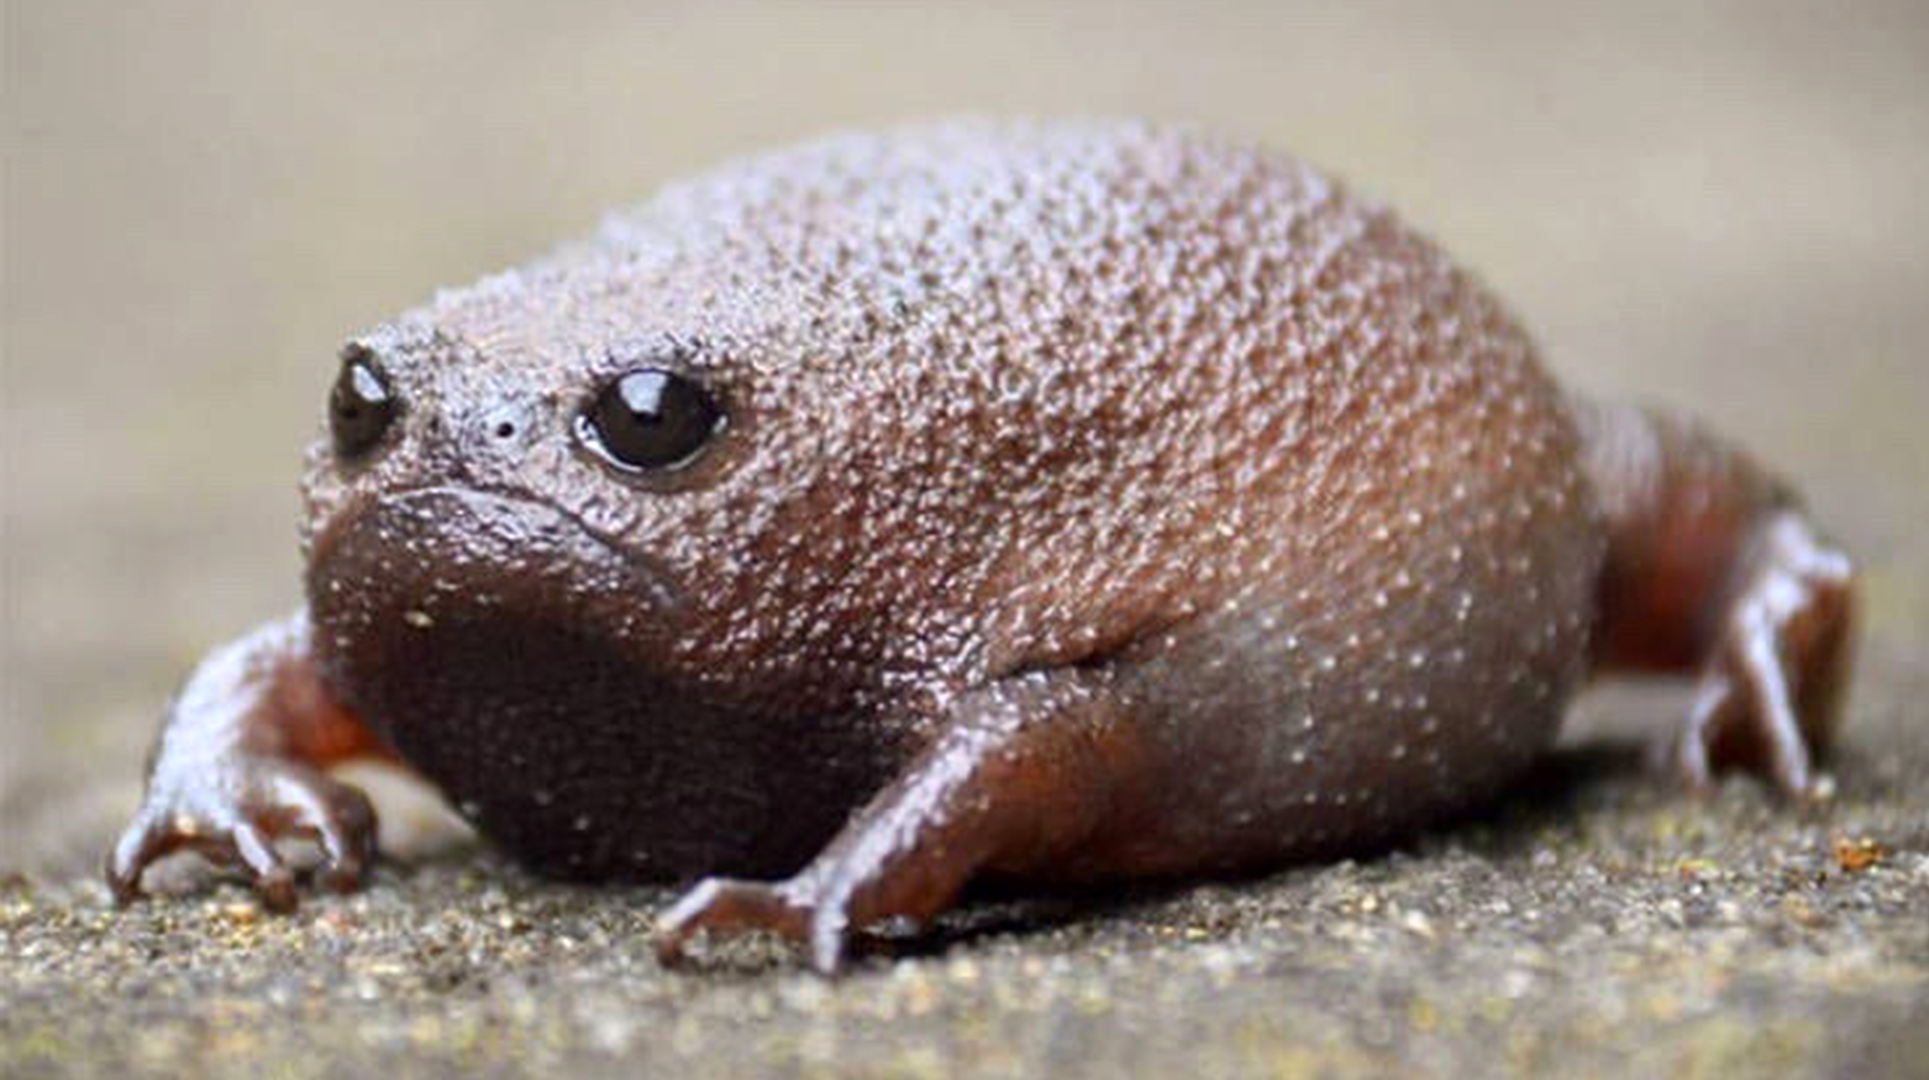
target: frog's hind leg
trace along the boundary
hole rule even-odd
[[[1609,540],[1600,586],[1595,658],[1600,671],[1691,672],[1700,683],[1688,716],[1659,746],[1665,761],[1691,786],[1704,787],[1717,769],[1736,766],[1765,776],[1790,795],[1815,793],[1814,755],[1825,749],[1836,725],[1849,662],[1855,569],[1846,554],[1823,537],[1790,491],[1742,453],[1689,422],[1642,409],[1582,405],[1576,409],[1591,479]]]

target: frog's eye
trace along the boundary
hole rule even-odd
[[[343,353],[341,369],[330,396],[329,419],[335,451],[339,459],[350,460],[363,456],[381,442],[398,411],[398,401],[373,352],[362,346],[351,346]]]
[[[583,444],[620,470],[635,472],[671,469],[688,463],[724,425],[726,417],[711,394],[696,380],[673,371],[649,367],[632,370],[605,385],[578,420],[577,433]]]

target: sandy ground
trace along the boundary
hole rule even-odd
[[[9,0],[5,5],[4,361],[0,701],[0,1075],[1175,1075],[1921,1076],[1929,1072],[1929,440],[1929,19],[1916,4],[1618,4],[1607,15],[1543,4],[1283,5],[633,5],[421,7]],[[1680,704],[1664,694],[1590,700],[1571,747],[1494,813],[1372,859],[1100,900],[980,902],[920,941],[873,941],[849,978],[825,983],[762,945],[725,950],[705,973],[660,970],[647,937],[666,892],[573,890],[535,882],[451,829],[420,793],[384,787],[393,860],[363,896],[315,900],[290,919],[261,915],[244,890],[176,864],[158,900],[117,915],[93,877],[102,848],[137,799],[139,759],[165,695],[201,649],[295,602],[293,478],[343,336],[447,284],[530,255],[669,177],[730,154],[832,128],[960,111],[1135,114],[1194,121],[1294,148],[1393,200],[1510,297],[1571,383],[1698,410],[1784,468],[1866,566],[1864,646],[1831,805],[1798,815],[1741,781],[1704,804],[1680,799],[1587,733],[1650,726]]]

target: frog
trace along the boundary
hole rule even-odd
[[[1593,399],[1558,386],[1527,331],[1486,285],[1383,204],[1288,154],[1187,127],[1136,121],[962,121],[838,135],[726,164],[608,218],[591,237],[430,300],[347,341],[303,475],[303,605],[207,655],[167,708],[138,811],[107,859],[113,895],[131,901],[149,864],[180,849],[241,867],[270,909],[292,910],[305,886],[282,847],[316,844],[319,885],[355,889],[376,857],[376,811],[334,768],[359,759],[397,763],[428,781],[490,842],[547,877],[686,886],[658,920],[657,950],[675,964],[701,939],[775,933],[831,973],[870,927],[929,924],[976,884],[1082,889],[1237,875],[1375,850],[1496,802],[1552,746],[1572,698],[1603,676],[1692,678],[1693,698],[1652,732],[1655,760],[1692,789],[1739,770],[1800,801],[1821,797],[1851,658],[1856,568],[1785,481],[1695,420],[1669,410]]]

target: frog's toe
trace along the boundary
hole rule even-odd
[[[1766,777],[1787,795],[1801,796],[1812,788],[1813,759],[1798,722],[1785,706],[1785,679],[1777,669],[1750,671],[1720,662],[1704,673],[1684,722],[1661,741],[1657,764],[1684,788],[1700,795],[1713,790],[1718,772],[1736,768]]]
[[[181,839],[164,815],[143,811],[122,833],[108,859],[106,869],[107,883],[116,903],[121,906],[129,905],[141,895],[141,880],[147,867],[181,845]]]
[[[276,851],[271,837],[262,829],[251,823],[244,822],[236,825],[225,840],[212,843],[230,848],[239,862],[247,868],[264,907],[278,913],[290,913],[299,906],[293,873]]]
[[[370,800],[360,789],[318,776],[285,775],[277,778],[274,800],[291,819],[291,830],[313,836],[321,846],[325,859],[321,877],[324,884],[337,892],[347,893],[359,887],[376,855],[377,818]]]
[[[687,945],[699,932],[719,936],[758,932],[772,933],[794,942],[804,942],[812,921],[810,911],[787,896],[782,885],[723,878],[708,878],[689,891],[659,919],[656,943],[659,959],[667,965],[685,960]]]

